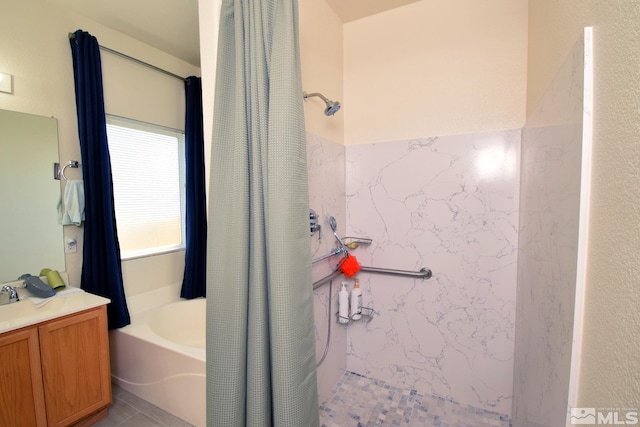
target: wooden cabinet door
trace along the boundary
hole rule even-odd
[[[30,328],[7,333],[0,336],[0,426],[24,427],[41,426],[46,426],[45,405],[42,382],[37,328]]]
[[[104,408],[111,403],[111,389],[106,310],[105,305],[85,312],[49,322],[39,327],[40,348],[48,426],[67,426]]]

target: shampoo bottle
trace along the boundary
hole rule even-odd
[[[349,294],[346,288],[346,282],[342,282],[341,290],[339,292],[338,306],[339,310],[338,313],[339,317],[338,318],[339,323],[349,323]]]
[[[351,292],[351,298],[350,302],[351,308],[351,319],[356,320],[361,319],[362,315],[362,291],[359,286],[359,279],[355,277],[354,282],[354,287]]]

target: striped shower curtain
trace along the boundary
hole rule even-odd
[[[305,137],[299,53],[297,0],[224,0],[222,4],[219,39],[211,168],[207,260],[207,426],[310,427],[318,425],[309,229],[309,216]]]

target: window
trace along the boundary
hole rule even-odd
[[[184,248],[184,178],[184,132],[114,116],[107,116],[107,135],[111,162],[116,219],[122,259],[127,259],[167,252]]]

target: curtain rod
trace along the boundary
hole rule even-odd
[[[182,81],[186,81],[186,78],[183,77],[143,61],[120,52],[104,46],[100,45],[99,46],[100,49],[120,57],[127,59],[131,61],[147,67],[164,74],[180,80]],[[75,34],[70,32],[68,36],[70,40],[75,40]]]

